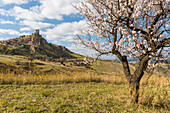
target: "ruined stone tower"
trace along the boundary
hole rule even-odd
[[[39,30],[37,28],[35,33],[38,35],[39,35]]]
[[[35,51],[35,48],[39,49],[39,44],[40,46],[42,36],[39,34],[39,30],[37,29],[34,31],[36,32],[31,35],[31,40],[30,45],[31,45],[30,49],[32,53],[35,53],[36,49]]]

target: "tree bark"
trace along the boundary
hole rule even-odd
[[[138,103],[139,93],[139,91],[140,81],[144,74],[144,72],[146,69],[147,68],[149,59],[150,59],[148,55],[147,55],[141,59],[133,75],[132,74],[129,81],[128,79],[129,83],[129,89],[131,97],[130,102],[133,103]]]
[[[131,95],[130,99],[130,103],[138,103],[139,93],[139,82],[132,82],[134,83],[130,83],[129,85],[130,97]]]
[[[150,59],[149,56],[149,55],[144,56],[142,59],[140,59],[138,66],[137,66],[135,71],[134,74],[131,74],[130,71],[129,64],[126,56],[122,56],[119,52],[115,52],[117,56],[121,61],[122,65],[123,65],[124,73],[128,82],[129,82],[129,89],[131,98],[130,99],[130,103],[138,103],[139,93],[139,91],[140,81],[144,74],[145,69],[147,68],[149,59]]]
[[[114,54],[118,57],[121,62],[123,66],[124,72],[125,75],[127,80],[129,81],[131,76],[129,65],[127,58],[127,56],[122,56],[120,52],[112,50],[113,54]]]
[[[120,52],[119,52],[114,49],[112,49],[112,53],[116,55],[118,57],[122,64],[123,65],[124,73],[128,82],[129,82],[129,89],[131,97],[130,102],[133,103],[138,103],[139,93],[139,89],[140,81],[144,74],[145,69],[147,68],[149,59],[150,59],[148,54],[142,57],[139,62],[134,73],[135,74],[131,74],[128,61],[127,58],[127,56],[122,56]]]
[[[130,96],[132,96],[130,97],[130,103],[138,103],[138,98],[139,98],[139,85],[140,85],[140,79],[138,79],[136,78],[137,75],[133,75],[131,76],[131,80],[129,81],[129,92],[130,92]],[[140,75],[142,77],[143,75]],[[138,76],[139,76],[139,75]]]

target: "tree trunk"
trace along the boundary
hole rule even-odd
[[[129,88],[131,97],[130,100],[131,103],[138,103],[139,91],[139,87],[140,81],[144,74],[144,72],[147,67],[148,62],[150,58],[149,59],[149,55],[146,55],[141,58],[135,71],[133,75],[132,73],[131,75],[129,65],[127,58],[127,56],[123,56],[117,51],[111,50],[113,51],[113,55],[114,53],[120,60],[123,66],[125,77],[126,75],[126,78],[129,83]]]
[[[141,60],[138,65],[133,75],[131,75],[129,81],[128,79],[129,83],[129,88],[131,97],[130,100],[131,103],[138,103],[139,93],[139,89],[140,81],[144,74],[144,72],[147,67],[148,62],[149,58],[147,55],[146,57]]]
[[[139,81],[134,81],[129,83],[129,87],[130,97],[131,95],[130,99],[130,103],[138,103],[139,93]]]

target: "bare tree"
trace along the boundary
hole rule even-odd
[[[128,82],[129,82],[129,86],[131,97],[131,103],[138,103],[139,89],[140,81],[143,76],[146,69],[149,65],[154,67],[154,64],[149,63],[153,60],[159,61],[159,58],[168,57],[168,53],[162,54],[169,47],[170,37],[169,32],[170,34],[170,28],[168,25],[170,21],[170,4],[169,0],[86,0],[81,2],[75,7],[85,18],[88,24],[89,28],[76,37],[78,43],[85,45],[87,47],[97,51],[99,56],[108,54],[112,54],[116,55],[123,65],[124,73]],[[138,64],[134,73],[131,73],[128,62],[127,58],[133,58],[138,59]]]

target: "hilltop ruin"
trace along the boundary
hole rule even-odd
[[[31,46],[33,44],[38,46],[39,44],[40,46],[40,41],[42,37],[43,36],[39,34],[39,30],[36,30],[34,34],[33,32],[32,35],[25,35],[21,36],[18,38],[9,39],[4,41],[0,41],[0,44],[3,45],[12,45],[16,44],[21,45],[30,45]]]
[[[21,36],[18,38],[9,39],[4,41],[0,41],[0,54],[15,55],[20,55],[25,56],[32,57],[36,59],[46,60],[47,59],[54,59],[62,57],[65,58],[73,58],[72,54],[71,56],[71,51],[70,51],[66,48],[63,46],[55,45],[47,42],[40,34],[38,29],[34,31],[36,32],[29,35],[25,35]]]

